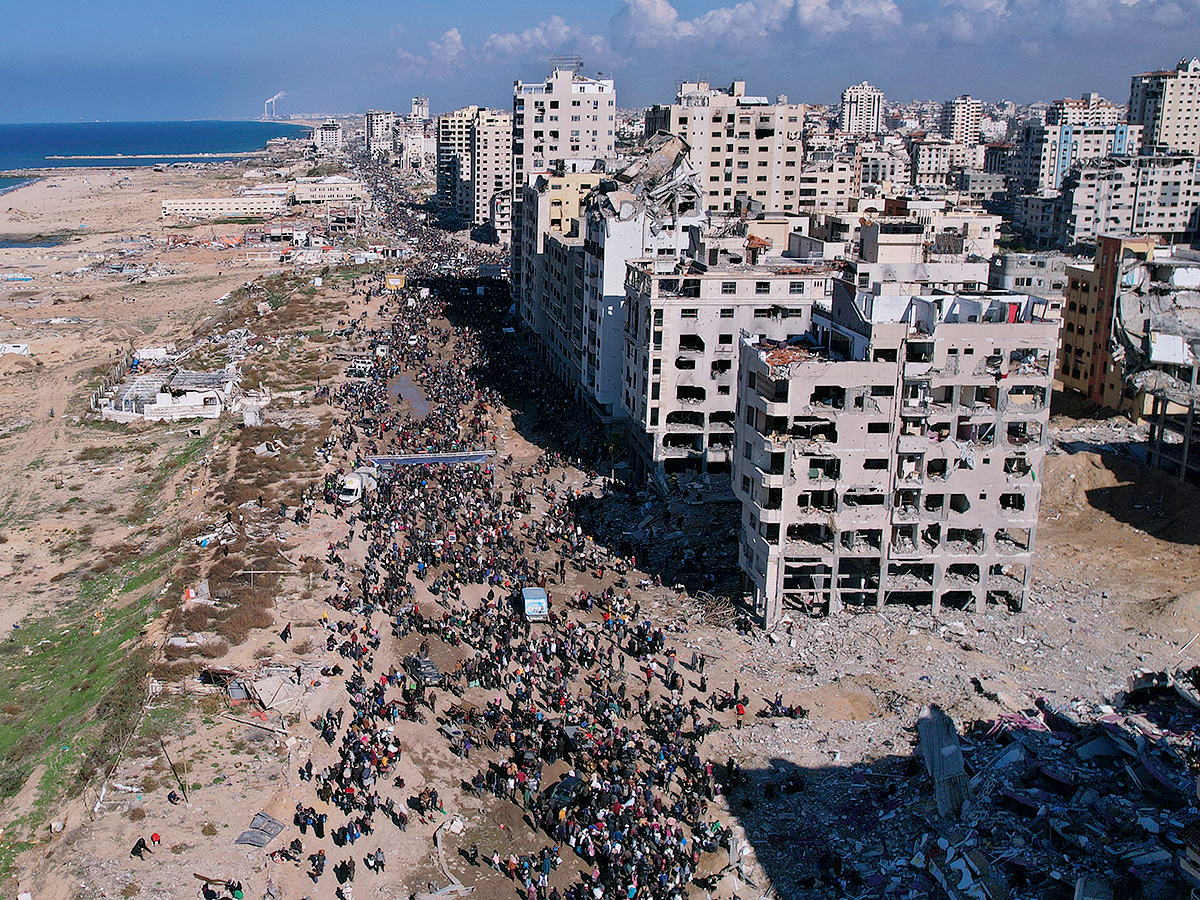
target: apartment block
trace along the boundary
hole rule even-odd
[[[772,342],[747,338],[741,341],[735,424],[733,489],[743,508],[739,559],[759,617],[770,626],[791,609],[809,613],[831,612],[850,606],[878,608],[890,603],[941,608],[1023,607],[1029,591],[1058,324],[1037,319],[1034,298],[1005,294],[859,297],[836,286],[831,307],[815,309],[812,341]]]
[[[780,98],[773,104],[768,97],[747,95],[745,81],[735,81],[726,89],[713,88],[708,81],[682,83],[674,104],[652,106],[646,113],[646,137],[661,131],[677,135],[688,143],[692,161],[705,193],[704,207],[710,213],[731,213],[755,201],[765,210],[773,212],[796,212],[800,209],[799,178],[804,159],[803,131],[806,107]]]
[[[959,168],[968,167],[980,168],[980,146],[953,141],[941,136],[917,134],[911,137],[909,149],[912,184],[920,186],[938,186],[947,187],[952,184],[954,171]]]
[[[453,209],[462,221],[477,226],[489,226],[500,243],[507,244],[511,234],[511,207],[512,119],[507,112],[469,106],[439,116],[437,122],[437,165],[436,202],[444,208]]]
[[[839,128],[842,132],[858,135],[874,135],[883,131],[884,93],[865,81],[847,88],[842,93],[839,114]]]
[[[1127,121],[1127,108],[1104,99],[1094,91],[1082,95],[1079,99],[1070,98],[1054,100],[1046,111],[1045,124],[1051,126],[1104,127],[1120,124]]]
[[[523,186],[521,234],[513,238],[513,293],[520,319],[533,334],[556,377],[566,385],[580,384],[582,368],[582,290],[583,246],[581,218],[584,212],[583,198],[597,187],[601,176],[593,173],[565,173],[561,175],[541,175]]]
[[[665,484],[665,476],[686,472],[729,473],[733,453],[737,344],[744,334],[784,340],[809,332],[814,303],[827,303],[837,269],[823,265],[796,265],[796,261],[777,258],[768,262],[706,264],[694,259],[674,261],[645,258],[627,263],[623,403],[629,419],[636,474],[647,474]]]
[[[472,224],[489,226],[499,245],[508,246],[511,236],[512,174],[512,116],[507,112],[491,110],[480,110],[473,121],[470,132],[470,184],[466,192],[468,197],[468,217]]]
[[[829,212],[848,212],[861,196],[861,172],[859,159],[855,153],[842,154],[824,154],[807,162],[801,169],[798,196],[799,208],[806,211]]]
[[[1154,152],[1185,152],[1200,156],[1200,58],[1193,57],[1179,62],[1174,70],[1155,71],[1134,75],[1131,80],[1128,123],[1142,127],[1144,145]]]
[[[898,148],[865,146],[859,148],[859,185],[887,183],[897,185],[911,183],[911,162],[907,154]]]
[[[612,79],[582,76],[577,63],[569,66],[555,66],[548,78],[536,83],[514,82],[513,97],[512,183],[516,190],[537,175],[553,171],[559,162],[568,160],[612,158],[615,154],[615,87]]]
[[[623,418],[622,387],[626,293],[625,274],[627,260],[650,257],[671,262],[694,244],[694,233],[709,224],[701,204],[702,195],[681,139],[664,133],[649,141],[648,154],[614,174],[569,171],[541,176],[523,187],[522,212],[513,249],[514,297],[521,320],[533,332],[536,354],[597,419],[608,424]]]
[[[319,152],[337,152],[342,149],[344,142],[344,135],[340,124],[330,119],[314,129],[313,136],[314,147]]]
[[[1114,157],[1075,166],[1064,179],[1055,214],[1054,241],[1056,246],[1068,248],[1079,245],[1094,245],[1102,233],[1115,232],[1155,236],[1175,241],[1186,240],[1197,231],[1197,220],[1200,215],[1200,176],[1194,154]]]
[[[395,114],[389,111],[369,110],[366,115],[364,133],[365,133],[366,151],[370,156],[387,155],[393,151],[393,134],[395,123]]]
[[[1034,124],[1025,127],[1010,169],[1013,181],[1021,192],[1032,193],[1058,190],[1071,168],[1079,163],[1117,156],[1136,156],[1141,148],[1142,127],[1137,125],[1106,122],[1102,124]]]
[[[317,203],[348,203],[361,200],[366,196],[365,188],[361,182],[344,176],[335,175],[322,178],[296,178],[294,196],[295,202],[304,204]]]
[[[946,102],[943,106],[941,116],[941,135],[953,143],[972,145],[980,143],[982,112],[982,102],[964,94]]]
[[[472,132],[475,120],[481,109],[477,106],[468,106],[463,108],[438,116],[436,136],[437,148],[436,185],[435,201],[439,206],[454,210],[465,217],[468,213],[465,187],[472,179],[471,160]]]

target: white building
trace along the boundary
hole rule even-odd
[[[731,213],[755,201],[768,212],[797,212],[802,205],[799,195],[800,171],[804,161],[803,127],[807,107],[779,98],[773,104],[768,97],[747,95],[745,81],[735,81],[726,89],[713,89],[708,82],[683,83],[673,105],[655,105],[646,112],[646,137],[665,130],[687,141],[692,161],[705,193],[705,208],[711,213]]]
[[[430,118],[430,106],[428,97],[421,96],[411,98],[411,108],[409,116],[407,118],[409,122],[427,122]]]
[[[1110,102],[1094,92],[1087,92],[1078,99],[1068,98],[1053,101],[1046,112],[1045,124],[1049,126],[1063,125],[1089,127],[1101,127],[1110,126],[1125,122],[1127,117],[1126,107]]]
[[[965,94],[945,102],[941,117],[941,132],[950,142],[967,145],[974,145],[980,143],[981,129],[982,103]]]
[[[427,121],[406,121],[397,123],[395,131],[395,149],[399,156],[400,165],[405,169],[431,172],[435,171],[437,160],[437,145],[436,128]]]
[[[605,159],[615,157],[615,87],[612,79],[592,78],[580,74],[579,65],[568,67],[556,66],[546,80],[535,83],[514,82],[513,92],[512,183],[514,191],[538,175],[553,171],[559,161],[583,159]]]
[[[318,152],[337,152],[342,149],[344,142],[343,130],[338,122],[329,120],[314,129],[313,136],[314,146]]]
[[[839,114],[839,128],[842,132],[858,135],[874,135],[883,131],[884,95],[882,91],[865,81],[847,88],[842,93]]]
[[[119,422],[176,420],[192,418],[218,418],[234,397],[237,388],[238,376],[235,365],[231,364],[222,370],[213,372],[178,370],[172,373],[154,373],[136,376],[116,389],[113,395],[99,400],[99,410],[103,418]]]
[[[1200,156],[1200,58],[1194,57],[1180,61],[1175,69],[1143,73],[1132,77],[1128,120],[1131,125],[1141,125],[1143,132],[1143,145],[1156,152],[1181,151]]]
[[[366,115],[364,132],[367,153],[372,156],[387,155],[393,151],[393,134],[395,122],[395,113],[389,111],[369,110]]]
[[[954,170],[961,168],[982,168],[983,147],[977,144],[967,144],[953,141],[939,135],[914,135],[910,141],[910,168],[912,183],[919,186],[940,186],[947,187],[952,184]]]

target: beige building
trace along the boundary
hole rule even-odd
[[[472,105],[437,116],[436,124],[436,186],[435,201],[440,207],[453,209],[465,218],[468,214],[468,198],[465,187],[471,180],[471,154],[473,125],[482,108]]]
[[[296,203],[348,203],[361,200],[365,197],[365,189],[361,182],[339,175],[334,175],[323,178],[298,178],[295,183],[294,198]]]
[[[824,264],[800,265],[794,260],[778,258],[757,264],[722,262],[707,265],[694,259],[676,261],[651,258],[631,261],[627,268],[623,404],[630,421],[636,472],[660,480],[674,473],[730,473],[733,447],[738,340],[746,334],[781,340],[804,335],[810,330],[814,303],[827,304],[837,270]]]
[[[162,217],[174,216],[203,219],[230,218],[254,218],[275,216],[286,212],[289,205],[288,196],[272,195],[248,195],[235,197],[170,199],[162,201]]]
[[[1142,126],[1144,146],[1156,152],[1180,151],[1200,155],[1200,57],[1180,61],[1174,70],[1147,72],[1132,77],[1128,120],[1130,124]]]
[[[942,607],[983,609],[996,603],[1019,610],[1028,597],[1058,325],[1036,319],[1032,298],[1003,294],[891,296],[871,307],[836,286],[831,308],[814,313],[815,345],[741,341],[733,488],[742,505],[740,560],[759,617],[770,626],[792,608],[808,613],[898,603],[930,607],[935,616]]]
[[[865,82],[847,88],[842,92],[839,114],[839,130],[848,134],[861,135],[875,135],[883,131],[884,95],[882,91]]]
[[[470,134],[470,184],[467,190],[469,209],[468,215],[472,224],[490,226],[499,244],[507,246],[511,239],[512,163],[512,116],[505,111],[480,110],[473,123]]]
[[[521,235],[513,238],[513,295],[518,307],[518,315],[534,334],[555,376],[566,384],[579,384],[582,367],[582,229],[580,219],[584,211],[583,202],[588,193],[599,185],[600,174],[573,173],[560,175],[542,175],[523,186]]]
[[[809,159],[801,170],[798,195],[799,208],[807,212],[847,212],[856,204],[861,194],[861,171],[859,159],[855,153],[821,154],[823,158]]]
[[[747,95],[745,81],[734,81],[728,89],[715,89],[704,82],[683,83],[673,105],[655,105],[646,112],[646,136],[665,130],[684,139],[691,149],[691,158],[705,192],[705,208],[711,213],[730,213],[754,200],[769,212],[797,212],[800,208],[800,173],[804,159],[803,130],[806,106],[787,103],[784,97],[773,103],[766,97]]]

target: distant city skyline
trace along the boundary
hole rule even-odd
[[[362,112],[371,107],[406,111],[411,95],[427,95],[434,114],[470,103],[508,107],[513,80],[535,80],[547,74],[552,56],[579,54],[586,73],[604,72],[616,78],[619,106],[636,107],[672,100],[677,81],[703,78],[717,85],[744,78],[753,94],[786,95],[794,102],[836,104],[844,87],[866,80],[883,90],[888,102],[949,98],[966,92],[982,100],[1025,103],[1096,91],[1121,104],[1128,99],[1130,75],[1200,54],[1200,2],[1193,0],[749,0],[724,4],[706,0],[586,0],[552,15],[509,0],[482,5],[464,0],[390,5],[350,0],[334,6],[301,0],[285,8],[250,6],[225,0],[182,6],[127,0],[98,4],[49,0],[11,8],[0,41],[0,67],[7,89],[0,98],[0,122],[238,118],[260,117],[264,100],[279,93],[278,115]]]

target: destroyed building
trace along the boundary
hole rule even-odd
[[[627,267],[623,406],[630,421],[630,438],[635,474],[652,478],[665,488],[667,476],[678,473],[730,474],[733,455],[738,353],[737,342],[742,335],[783,340],[804,335],[811,329],[813,303],[827,303],[838,270],[828,265],[796,265],[796,261],[777,257],[751,264],[755,246],[766,242],[753,237],[735,240],[746,248],[739,255],[698,247],[695,256],[677,261],[648,258],[631,261]]]
[[[112,393],[97,400],[96,407],[103,418],[119,422],[175,420],[193,418],[218,418],[235,397],[238,381],[238,373],[233,363],[223,369],[211,372],[178,369],[170,372],[158,372],[136,375],[114,389]]]
[[[522,251],[514,254],[526,276],[518,288],[518,311],[535,336],[535,348],[549,368],[600,421],[611,422],[624,416],[621,404],[625,314],[625,274],[627,261],[649,256],[658,259],[675,259],[690,245],[690,228],[707,222],[700,203],[700,190],[687,155],[687,144],[677,137],[663,134],[650,141],[647,155],[612,177],[596,175],[581,179],[556,176],[537,181],[552,192],[558,184],[565,198],[559,209],[568,214],[578,206],[580,213],[566,221],[541,206],[530,207],[540,226],[524,234]],[[581,201],[567,197],[586,183],[595,185]],[[539,228],[546,228],[539,248]]]
[[[993,603],[1021,609],[1029,589],[1058,325],[1037,316],[1037,298],[1003,293],[916,296],[857,294],[836,283],[831,307],[814,307],[812,338],[784,343],[744,337],[740,345],[733,488],[742,506],[741,564],[757,615],[770,626],[790,607],[816,613],[889,603],[983,609]]]
[[[1200,393],[1197,371],[1200,361],[1200,253],[1189,248],[1158,246],[1153,238],[1107,235],[1100,237],[1094,266],[1069,269],[1059,375],[1066,387],[1084,393],[1093,403],[1147,421],[1151,427],[1149,462],[1187,480],[1200,482],[1200,458],[1191,445],[1197,437],[1196,406]]]

